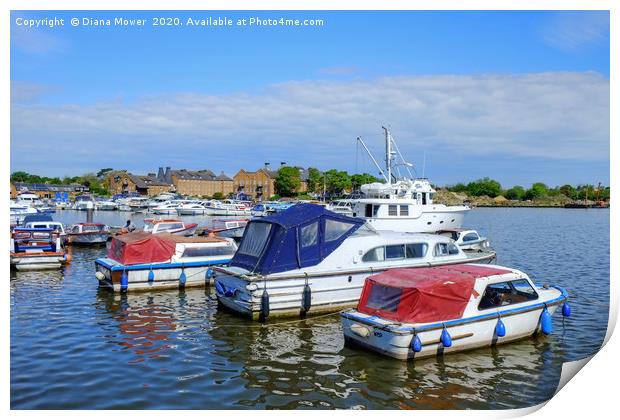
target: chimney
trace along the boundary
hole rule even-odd
[[[271,168],[270,169],[270,164],[269,162],[265,162],[265,166],[264,164],[266,170],[270,170]]]
[[[163,167],[159,167],[157,175],[157,180],[161,182],[165,181],[164,180],[164,174]]]
[[[280,167],[284,167],[286,164],[286,162],[282,162],[281,160],[280,165]]]
[[[166,167],[165,172],[163,178],[165,179],[162,181],[168,184],[172,184],[172,180],[170,170],[171,169],[170,167]]]

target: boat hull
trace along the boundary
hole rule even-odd
[[[353,307],[357,305],[366,277],[395,267],[385,267],[380,269],[367,268],[348,271],[313,273],[306,277],[303,273],[289,276],[279,276],[275,275],[267,278],[240,276],[235,275],[225,268],[215,270],[215,282],[219,282],[226,290],[234,291],[234,295],[226,296],[216,289],[218,301],[222,306],[242,316],[258,320],[261,316],[261,298],[265,288],[269,296],[269,317],[295,317],[325,313]],[[401,268],[425,267],[452,264],[489,262],[495,258],[495,252],[467,254],[469,258],[437,263],[417,263],[399,266]],[[311,305],[307,311],[302,310],[302,304],[306,283],[309,287],[311,292]]]
[[[526,310],[500,311],[501,319],[505,326],[506,333],[505,337],[498,337],[496,331],[498,319],[497,313],[490,314],[484,319],[459,320],[463,324],[452,324],[452,320],[444,323],[452,341],[451,347],[445,347],[441,342],[443,327],[441,323],[434,328],[427,331],[422,328],[416,332],[422,346],[420,352],[413,352],[411,344],[415,336],[412,332],[398,326],[392,328],[373,321],[372,316],[361,314],[355,311],[341,313],[341,318],[346,345],[363,348],[401,360],[416,359],[439,356],[446,354],[503,344],[528,337],[540,331],[540,319],[545,303],[537,303]],[[549,312],[553,314],[561,303],[565,301],[563,297],[546,304]]]
[[[433,233],[439,230],[456,229],[460,228],[463,222],[466,213],[470,210],[469,207],[463,206],[428,205],[416,215],[409,217],[387,217],[365,218],[374,229],[379,230],[386,230],[404,232],[424,232]]]
[[[178,263],[166,263],[123,265],[108,258],[100,258],[95,261],[96,275],[100,286],[111,289],[116,292],[124,291],[122,285],[122,276],[125,272],[127,276],[126,292],[139,292],[152,290],[185,288],[192,287],[203,287],[212,281],[207,272],[209,268],[216,265],[229,263],[230,259],[216,259],[209,261]],[[181,282],[181,273],[185,273],[185,284]],[[152,270],[154,279],[149,282],[149,274]]]
[[[107,233],[94,233],[72,234],[68,234],[68,241],[70,244],[87,245],[98,245],[105,244],[110,237],[110,234],[106,232]]]
[[[61,267],[67,260],[65,254],[61,252],[25,253],[10,253],[10,260],[11,268],[20,271],[42,270],[57,269]]]

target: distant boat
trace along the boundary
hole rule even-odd
[[[99,223],[77,223],[72,225],[71,225],[67,232],[67,236],[69,244],[96,245],[105,244],[111,235],[109,227],[107,225]]]
[[[185,236],[192,236],[195,232],[198,226],[196,223],[185,223],[184,221],[177,219],[144,219],[145,224],[144,227],[144,232],[152,233],[154,234],[166,232],[176,235]]]

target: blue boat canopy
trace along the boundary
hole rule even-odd
[[[53,220],[51,216],[42,214],[31,214],[24,217],[23,223],[24,225],[28,223],[35,222],[52,222]]]
[[[297,204],[276,215],[250,221],[246,228],[239,248],[232,260],[230,265],[244,268],[254,273],[266,275],[315,265],[319,263],[341,245],[344,240],[365,223],[363,219],[345,216],[327,210],[322,206],[310,204]]]

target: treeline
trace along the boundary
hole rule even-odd
[[[378,182],[378,178],[366,173],[349,175],[347,171],[340,171],[336,169],[332,169],[322,172],[315,168],[309,168],[306,181],[307,193],[315,193],[320,195],[324,192],[330,196],[341,195],[347,191],[351,191],[357,189],[363,184]],[[274,183],[276,194],[282,197],[292,197],[301,194],[302,174],[299,168],[286,166],[280,168]]]
[[[18,182],[36,184],[66,185],[77,184],[87,187],[91,193],[103,196],[109,196],[110,194],[103,184],[103,177],[111,168],[101,169],[97,174],[92,173],[88,173],[81,176],[58,178],[60,177],[53,177],[53,178],[32,174],[22,171],[13,172],[10,177],[12,183]]]
[[[525,187],[517,185],[509,189],[504,190],[498,181],[486,177],[466,184],[460,183],[446,187],[450,191],[460,193],[465,193],[470,196],[480,197],[484,195],[493,198],[501,195],[510,200],[532,200],[557,197],[563,196],[572,200],[600,200],[605,201],[609,200],[610,194],[610,187],[588,185],[590,184],[573,186],[569,184],[555,187],[549,187],[545,184],[540,182],[532,184],[530,188],[526,189]]]

